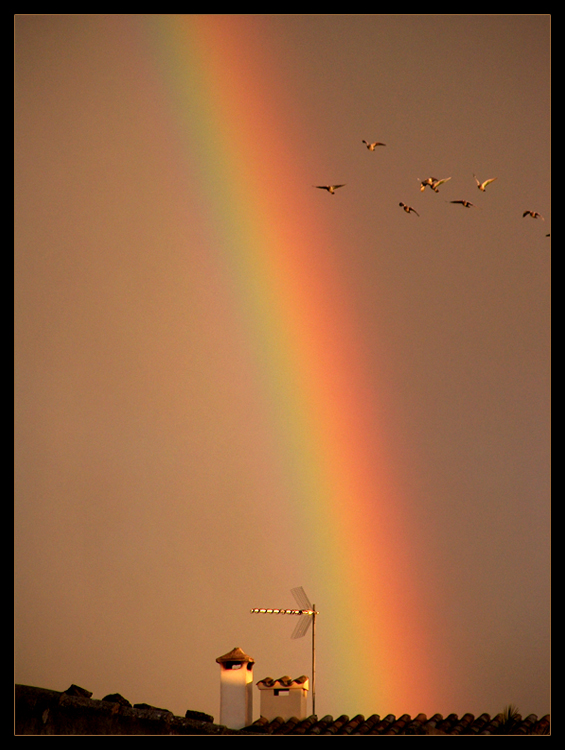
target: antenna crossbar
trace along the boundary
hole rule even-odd
[[[283,614],[298,615],[313,615],[320,614],[312,609],[275,609],[255,608],[250,610],[251,613]]]

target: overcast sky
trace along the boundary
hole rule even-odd
[[[15,26],[15,681],[59,691],[78,683],[99,698],[113,692],[183,714],[186,709],[206,711],[219,720],[219,656],[238,646],[255,659],[255,680],[310,674],[310,639],[290,640],[295,618],[250,615],[251,607],[294,607],[290,589],[301,585],[317,606],[317,714],[496,713],[512,702],[524,715],[549,713],[550,628],[550,16],[544,15],[286,15],[240,16],[18,15]],[[417,180],[451,178],[434,192]],[[313,186],[343,184],[333,195]],[[496,180],[480,192],[474,178]],[[386,143],[369,151],[362,141]]]

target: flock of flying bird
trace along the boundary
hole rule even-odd
[[[420,191],[425,191],[426,187],[437,193],[439,192],[439,187],[451,179],[451,177],[440,179],[429,177],[424,180],[417,178],[420,183]],[[345,184],[332,184],[328,185],[316,185],[312,187],[325,190],[333,195],[338,188],[345,186]],[[481,192],[485,192],[487,186],[491,183],[495,181],[498,177],[490,178],[482,182],[474,175],[477,187]],[[380,146],[386,146],[386,144],[381,142],[369,142],[363,139],[362,141],[366,146],[368,150],[373,151]],[[536,211],[527,210],[522,213],[523,217],[529,216],[535,219],[540,219],[544,222],[544,217]],[[476,205],[467,200],[453,200],[449,203],[455,204],[459,204],[467,208],[474,207]],[[407,214],[414,213],[419,217],[419,213],[411,206],[401,202],[399,204]],[[545,235],[549,237],[550,233]]]

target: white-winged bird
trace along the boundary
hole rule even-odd
[[[421,192],[425,190],[426,186],[429,186],[435,193],[439,192],[438,187],[451,179],[451,177],[442,179],[438,179],[433,177],[430,177],[425,180],[421,180],[417,178],[421,183],[420,188]]]
[[[386,146],[386,144],[381,142],[374,142],[370,143],[363,139],[363,141],[362,141],[367,147],[370,151],[374,151],[377,146]]]
[[[341,184],[337,185],[328,185],[312,186],[321,189],[327,190],[330,194],[334,194],[336,189],[341,187],[345,185],[344,184]]]
[[[474,177],[476,181],[478,189],[483,192],[485,191],[487,185],[488,185],[497,179],[495,176],[495,178],[491,178],[481,183],[475,174]]]

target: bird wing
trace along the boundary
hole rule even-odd
[[[498,178],[494,177],[496,178],[491,178],[482,183],[483,188],[485,187],[489,184],[496,180]]]
[[[440,180],[434,180],[434,187],[437,187],[442,184],[450,180],[451,178],[450,176],[449,178],[445,178]]]
[[[345,185],[346,184],[342,184],[338,185],[313,185],[313,187],[326,190],[330,192],[336,189]]]

